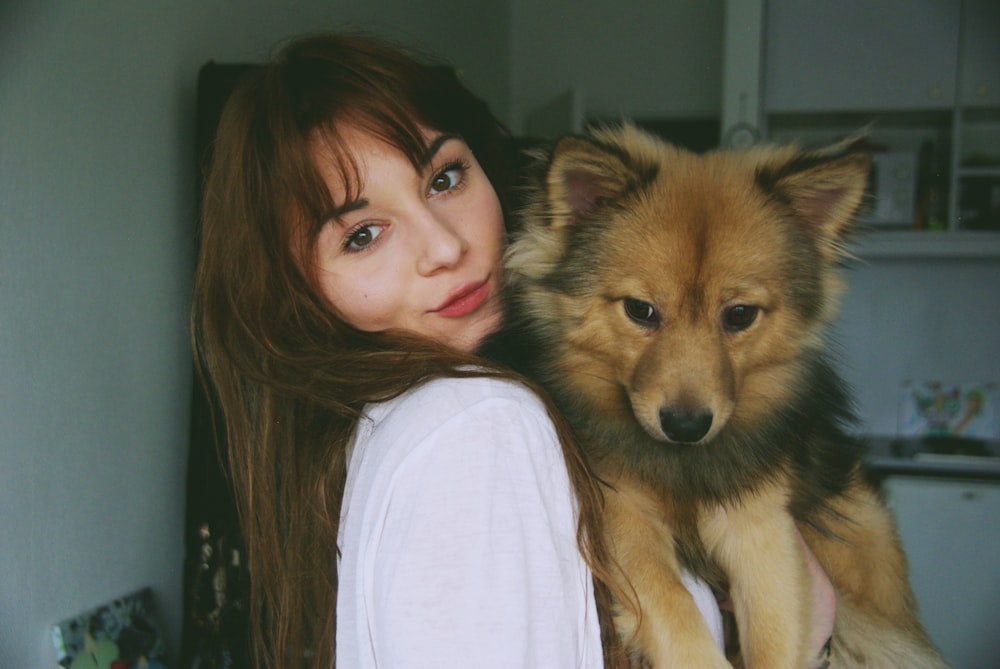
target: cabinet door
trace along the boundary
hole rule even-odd
[[[962,51],[962,62],[960,104],[970,107],[993,106],[1000,106],[1000,3],[996,0],[963,0]]]
[[[764,107],[769,112],[939,109],[951,107],[955,103],[960,11],[960,3],[949,0],[851,0],[768,0],[765,18]]]
[[[932,639],[954,669],[995,669],[1000,654],[1000,545],[1000,484],[901,476],[888,478],[884,485],[888,501],[896,516],[899,532],[910,563],[910,575],[922,619]]]

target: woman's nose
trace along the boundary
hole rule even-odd
[[[450,220],[431,211],[427,211],[421,218],[422,220],[419,226],[421,246],[418,257],[418,271],[423,275],[432,274],[444,268],[452,267],[460,261],[468,247],[467,241],[459,234]]]

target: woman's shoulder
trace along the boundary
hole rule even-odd
[[[536,447],[545,442],[555,443],[555,432],[542,401],[526,386],[513,380],[489,377],[435,378],[391,400],[367,407],[365,417],[359,425],[356,444],[368,451],[370,443],[378,443],[379,459],[406,458],[429,447],[435,449],[466,448],[475,443],[485,445],[490,441],[505,448]]]
[[[545,410],[542,403],[535,393],[523,384],[511,379],[483,376],[438,378],[424,383],[389,401],[371,407],[367,414],[378,422],[401,415],[411,419],[412,415],[443,417],[460,415],[468,411],[473,411],[486,405],[496,410],[509,410],[533,412]]]

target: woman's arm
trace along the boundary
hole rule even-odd
[[[803,539],[808,569],[812,581],[813,605],[813,624],[809,647],[814,650],[815,664],[808,669],[826,669],[829,665],[830,644],[834,627],[836,603],[836,595],[832,584],[813,553]]]

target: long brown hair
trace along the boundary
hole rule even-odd
[[[506,133],[483,102],[462,86],[450,68],[426,63],[396,46],[365,36],[327,35],[300,39],[287,46],[272,63],[250,74],[226,104],[218,130],[202,206],[202,227],[191,319],[195,361],[208,393],[222,417],[228,463],[249,561],[251,637],[258,664],[269,669],[333,667],[335,654],[336,544],[346,472],[346,452],[364,404],[389,399],[430,378],[470,374],[462,369],[476,364],[477,373],[516,377],[479,359],[420,338],[394,333],[364,333],[342,322],[321,297],[308,263],[317,224],[336,208],[310,152],[310,137],[322,132],[331,148],[342,147],[337,127],[346,121],[398,147],[416,165],[426,151],[421,126],[463,137],[502,197],[507,190]],[[566,462],[578,499],[580,548],[595,575],[609,666],[624,661],[608,625],[608,591],[603,585],[610,563],[600,529],[601,494],[566,426],[537,387],[523,379],[544,398],[560,434]],[[346,150],[336,155],[347,188],[359,188],[357,173]]]

